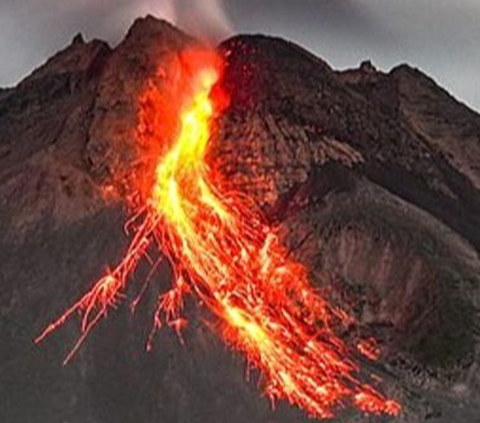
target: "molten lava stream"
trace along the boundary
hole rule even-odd
[[[36,340],[41,341],[76,311],[82,316],[82,336],[67,359],[76,351],[90,331],[115,303],[127,284],[132,273],[152,242],[158,242],[165,255],[171,261],[176,277],[173,289],[159,298],[154,323],[154,332],[164,321],[179,331],[185,323],[180,317],[183,296],[190,292],[197,295],[221,322],[221,335],[229,345],[243,353],[251,365],[263,372],[266,394],[272,399],[286,399],[312,416],[322,418],[331,417],[337,407],[352,403],[365,412],[398,414],[401,408],[395,401],[386,399],[372,387],[359,380],[359,368],[351,358],[350,350],[335,332],[335,328],[348,321],[349,317],[331,306],[317,293],[308,280],[308,273],[302,265],[290,259],[285,248],[280,244],[274,229],[269,227],[249,199],[234,193],[223,193],[218,190],[218,177],[206,162],[211,132],[210,121],[221,113],[225,105],[225,96],[216,85],[223,70],[222,62],[216,53],[209,51],[188,51],[172,64],[174,79],[161,90],[150,82],[140,101],[139,144],[157,148],[165,145],[165,139],[175,140],[163,153],[158,153],[154,172],[147,182],[142,181],[136,189],[143,200],[137,207],[133,241],[121,263],[96,283],[92,290],[55,322]]]

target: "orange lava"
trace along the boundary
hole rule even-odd
[[[375,361],[378,360],[381,354],[380,350],[376,343],[375,339],[371,338],[367,339],[363,339],[357,343],[357,348],[360,353],[371,360],[371,361]]]
[[[209,51],[188,51],[172,62],[168,79],[160,89],[151,81],[141,97],[138,133],[139,144],[155,158],[155,164],[135,188],[139,199],[131,225],[135,235],[121,263],[99,280],[89,292],[46,329],[36,342],[42,340],[76,312],[81,315],[81,337],[65,361],[70,359],[94,326],[115,305],[126,288],[132,273],[152,243],[157,243],[171,263],[175,276],[173,288],[159,298],[152,333],[165,323],[180,332],[187,322],[180,315],[185,294],[196,295],[207,308],[216,315],[221,325],[220,334],[231,347],[243,353],[250,364],[263,374],[265,392],[272,400],[283,399],[301,408],[313,417],[323,418],[332,417],[337,408],[351,404],[366,412],[397,415],[401,408],[395,401],[386,399],[372,387],[359,380],[359,367],[353,360],[351,351],[335,332],[351,320],[344,312],[330,306],[311,285],[306,268],[290,258],[288,252],[281,244],[274,228],[268,226],[255,206],[247,197],[236,193],[218,191],[220,176],[206,162],[211,135],[211,122],[226,106],[225,95],[216,84],[223,70],[222,62],[216,53]]]

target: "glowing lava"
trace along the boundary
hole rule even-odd
[[[131,224],[134,234],[131,244],[120,264],[96,283],[93,288],[36,340],[41,341],[77,311],[81,316],[81,337],[66,360],[70,359],[93,327],[116,303],[127,284],[132,273],[152,243],[156,242],[173,265],[175,280],[172,290],[159,298],[152,334],[165,322],[179,332],[187,322],[180,316],[184,295],[194,293],[221,322],[221,335],[230,346],[242,352],[250,363],[264,374],[266,394],[273,400],[284,399],[308,412],[313,417],[331,417],[336,407],[352,403],[365,412],[398,414],[401,408],[396,402],[386,399],[372,387],[359,380],[359,368],[351,358],[350,350],[336,333],[341,326],[350,322],[350,318],[340,310],[333,308],[317,293],[308,280],[308,272],[302,265],[292,260],[280,242],[274,229],[268,226],[251,201],[238,193],[219,192],[219,177],[206,161],[211,133],[211,122],[225,107],[225,96],[216,84],[223,70],[221,59],[213,52],[195,51],[185,53],[171,64],[174,78],[161,89],[150,82],[140,101],[138,137],[140,145],[149,147],[156,155],[156,165],[135,188],[139,199]]]

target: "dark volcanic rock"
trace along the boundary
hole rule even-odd
[[[226,188],[239,189],[255,198],[295,256],[312,270],[312,278],[330,297],[359,318],[359,328],[345,337],[376,336],[385,352],[374,370],[385,378],[381,388],[402,400],[406,413],[397,421],[472,422],[479,420],[480,379],[478,335],[480,219],[480,116],[456,101],[421,72],[402,65],[386,75],[367,63],[355,70],[338,73],[318,58],[290,42],[263,36],[237,36],[219,46],[228,63],[223,83],[231,95],[231,105],[217,123],[210,160],[225,176]],[[134,150],[138,95],[148,77],[156,75],[162,83],[159,67],[173,55],[197,42],[167,23],[150,17],[136,21],[123,42],[113,50],[99,40],[86,43],[81,36],[13,89],[0,90],[0,279],[2,286],[0,297],[0,422],[116,423],[121,422],[306,422],[305,415],[282,404],[273,412],[254,384],[245,382],[243,359],[231,354],[199,320],[200,310],[192,304],[184,348],[170,331],[161,331],[152,354],[144,350],[157,293],[169,285],[169,269],[165,265],[134,316],[126,306],[117,309],[98,327],[72,364],[62,368],[61,361],[79,332],[72,322],[39,347],[31,341],[48,322],[70,304],[110,265],[120,258],[128,239],[121,230],[126,217],[121,203],[103,199],[101,185],[116,182],[138,165]],[[149,266],[141,267],[136,278],[144,279]],[[362,416],[349,416],[348,421],[367,421]]]
[[[395,368],[397,379],[431,394],[462,390],[467,400],[478,398],[477,346],[479,293],[478,250],[480,246],[479,193],[477,181],[480,116],[453,99],[424,75],[404,66],[384,75],[366,63],[358,70],[339,73],[311,54],[283,40],[254,36],[240,36],[227,41],[221,47],[229,62],[224,82],[232,96],[232,106],[219,123],[221,137],[213,158],[232,185],[255,196],[270,218],[281,225],[288,243],[298,258],[317,274],[318,283],[325,279],[320,272],[329,271],[335,281],[333,289],[345,308],[351,298],[352,309],[364,324],[362,330],[384,340],[386,364]],[[462,138],[461,128],[453,118],[449,126],[445,114],[461,117],[468,139]]]

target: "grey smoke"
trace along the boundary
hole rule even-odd
[[[197,36],[213,42],[218,42],[232,35],[233,33],[232,27],[225,10],[223,6],[222,0],[204,0],[200,1],[184,0],[171,0],[176,14],[175,19],[176,24]]]
[[[480,86],[477,82],[480,71],[480,55],[477,50],[480,39],[480,1],[474,0],[202,0],[0,0],[0,86],[13,85],[50,55],[67,44],[75,33],[81,31],[88,38],[103,38],[113,44],[117,43],[135,18],[149,13],[167,18],[194,34],[217,41],[235,32],[253,32],[270,33],[292,39],[316,52],[336,68],[354,67],[368,57],[380,68],[387,70],[399,63],[406,62],[419,67],[461,100],[480,111]]]

